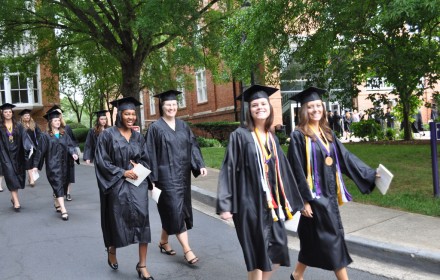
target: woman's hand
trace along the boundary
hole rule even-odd
[[[124,177],[135,180],[139,177],[137,175],[133,170],[133,169],[129,170],[126,170],[124,173]],[[136,163],[131,160],[130,159],[130,163],[134,166],[132,167],[136,167],[137,163]]]
[[[313,212],[309,202],[304,202],[304,208],[301,212],[302,215],[309,218],[313,218]]]
[[[73,154],[72,157],[75,161],[78,160],[78,155],[77,154]]]
[[[202,176],[206,176],[207,174],[207,169],[206,168],[202,168],[201,167],[200,172]]]
[[[224,212],[220,213],[220,215],[221,219],[225,220],[229,220],[232,219],[233,216],[231,212]]]
[[[85,161],[87,165],[91,165],[90,164],[91,161],[89,159]]]

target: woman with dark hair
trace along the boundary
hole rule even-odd
[[[138,176],[133,170],[136,165],[140,164],[147,168],[147,153],[144,138],[137,132],[132,129],[136,121],[136,109],[141,103],[131,96],[117,100],[111,101],[112,105],[118,109],[115,125],[102,131],[98,137],[95,152],[95,171],[99,188],[101,208],[101,225],[105,247],[108,249],[107,262],[112,269],[118,269],[118,263],[116,257],[116,249],[132,244],[139,243],[139,261],[135,268],[140,279],[154,280],[146,268],[147,252],[148,245],[151,241],[148,202],[148,179],[143,180],[137,187],[125,179],[137,180]]]
[[[241,127],[231,133],[226,153],[219,176],[217,206],[216,212],[225,220],[233,219],[239,241],[242,248],[248,273],[248,278],[253,280],[270,279],[274,270],[280,266],[290,266],[290,261],[284,221],[292,218],[292,214],[304,207],[294,178],[288,162],[276,137],[271,131],[274,113],[268,97],[278,89],[258,85],[254,85],[243,92],[245,102],[249,102],[249,109],[247,113],[247,128]]]
[[[352,199],[344,185],[342,174],[346,175],[353,180],[362,193],[370,193],[375,185],[376,171],[368,166],[352,154],[347,151],[330,128],[327,121],[325,108],[320,96],[326,91],[314,87],[310,87],[291,98],[296,101],[301,103],[299,114],[299,124],[296,130],[291,133],[291,139],[288,151],[288,158],[298,184],[304,204],[304,208],[298,227],[298,234],[300,241],[300,250],[296,267],[290,279],[302,280],[307,266],[311,266],[333,271],[339,280],[348,278],[346,266],[352,262],[346,247],[343,228],[338,206]]]
[[[37,168],[41,170],[45,161],[46,169],[46,176],[53,190],[53,194],[55,199],[54,206],[57,212],[61,212],[61,218],[66,221],[70,219],[64,203],[64,196],[67,190],[68,184],[68,178],[67,176],[69,168],[68,163],[68,159],[71,158],[76,161],[78,160],[78,155],[76,152],[75,144],[67,133],[61,126],[61,115],[57,110],[53,110],[46,113],[44,117],[48,122],[47,132],[41,135],[39,147],[39,152],[34,160],[39,163]]]
[[[40,140],[41,131],[40,129],[33,119],[30,114],[31,110],[27,109],[23,109],[19,114],[21,116],[20,119],[20,123],[22,124],[30,138],[34,147],[37,148]],[[28,173],[28,181],[30,186],[33,187],[35,186],[35,182],[33,178],[33,168],[32,164],[34,156],[33,154],[32,157],[27,161],[26,162],[26,169]]]
[[[19,212],[21,208],[18,196],[18,189],[25,189],[26,169],[26,161],[30,151],[33,149],[32,143],[21,124],[15,122],[12,109],[17,106],[9,103],[4,103],[0,108],[2,111],[0,125],[0,162],[7,187],[11,194],[11,202],[15,211]]]
[[[96,114],[97,118],[94,127],[89,130],[84,147],[84,149],[83,158],[86,163],[89,164],[94,161],[94,157],[97,139],[100,133],[109,127],[107,121],[107,117],[106,115],[108,111],[106,110],[101,110],[93,113]]]
[[[78,154],[80,153],[78,144],[76,139],[70,126],[66,124],[66,123],[63,117],[63,110],[57,105],[53,105],[48,111],[48,112],[56,110],[60,114],[61,126],[61,127],[66,133],[70,137],[74,144]],[[73,183],[75,183],[75,166],[73,158],[69,158],[68,161],[69,170],[66,176],[68,177],[68,183],[67,192],[65,193],[66,201],[72,201],[71,192],[71,188]]]
[[[189,244],[188,232],[193,226],[193,217],[191,199],[191,172],[196,177],[199,175],[205,176],[207,172],[199,146],[191,130],[185,122],[176,118],[178,104],[177,103],[177,95],[182,92],[171,90],[155,95],[159,100],[159,110],[161,118],[150,125],[146,136],[146,140],[150,166],[151,166],[151,179],[155,186],[162,191],[157,205],[162,224],[161,238],[159,244],[160,251],[168,255],[175,255],[176,253],[168,242],[169,236],[175,234],[183,250],[184,258],[188,264],[194,265],[199,259],[192,250]]]

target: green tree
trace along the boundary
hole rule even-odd
[[[37,1],[9,0],[2,2],[0,13],[0,49],[9,51],[3,52],[3,66],[10,62],[9,57],[15,57],[15,62],[19,59],[30,61],[45,59],[46,63],[51,62],[53,71],[58,72],[65,71],[64,64],[59,64],[55,52],[61,52],[81,57],[90,52],[103,52],[109,59],[112,65],[117,62],[121,77],[119,90],[125,96],[138,97],[141,82],[141,73],[148,58],[166,48],[174,48],[175,52],[181,55],[182,65],[195,59],[201,65],[199,58],[215,57],[215,45],[216,27],[229,9],[233,8],[232,1],[211,0],[207,1],[191,0],[147,0],[110,0],[106,1],[94,0],[45,0]],[[21,53],[13,52],[20,43],[34,46],[31,51]],[[108,64],[104,61],[101,67],[106,69]],[[196,45],[194,38],[200,43]],[[209,51],[205,49],[213,47]],[[195,52],[199,55],[194,57]]]
[[[440,0],[370,0],[366,1],[344,0],[309,1],[305,0],[260,0],[251,2],[250,7],[228,20],[226,29],[234,36],[225,36],[224,57],[234,74],[240,78],[245,79],[249,72],[259,63],[265,67],[266,80],[278,77],[272,74],[283,68],[282,62],[293,63],[301,68],[294,73],[300,73],[311,82],[328,89],[337,88],[336,98],[356,96],[358,91],[356,86],[366,81],[370,77],[384,77],[396,89],[392,92],[400,96],[398,101],[402,108],[405,139],[411,139],[411,134],[409,118],[411,110],[411,96],[421,94],[425,88],[432,87],[437,81],[440,68],[438,57],[440,46],[439,36],[440,26]]]

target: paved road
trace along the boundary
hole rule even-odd
[[[43,172],[35,188],[27,188],[20,192],[22,211],[17,214],[12,209],[8,190],[0,194],[0,279],[110,279],[136,279],[135,266],[137,262],[137,246],[134,245],[118,250],[119,271],[113,271],[108,267],[101,233],[99,215],[99,198],[93,168],[88,166],[78,166],[77,171],[77,180],[72,193],[73,201],[66,203],[70,218],[67,222],[61,220],[60,214],[55,212],[51,195],[51,190]],[[194,202],[195,209],[195,228],[189,232],[191,244],[200,261],[197,266],[191,267],[184,262],[182,253],[174,238],[171,242],[178,254],[173,257],[159,253],[157,245],[160,232],[160,223],[156,208],[151,202],[150,207],[150,216],[153,242],[150,246],[147,263],[150,272],[156,280],[165,279],[169,280],[176,279],[182,280],[191,279],[215,280],[220,279],[247,279],[244,262],[234,229],[229,225],[203,212],[212,213],[212,209],[207,208],[198,202]],[[355,269],[349,269],[350,279],[375,280],[389,279]],[[307,279],[333,279],[332,273],[320,270],[312,269],[306,273]],[[291,268],[281,268],[275,273],[274,280],[288,279]],[[291,250],[292,263],[297,259],[297,251]]]

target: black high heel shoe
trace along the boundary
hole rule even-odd
[[[11,199],[11,201],[13,208],[15,212],[20,212],[21,206],[15,207],[15,205],[13,199]]]
[[[290,280],[295,280],[294,276],[291,274],[290,276]]]
[[[160,252],[163,253],[165,253],[167,255],[176,255],[176,252],[172,249],[171,249],[167,251],[164,246],[165,245],[169,243],[167,242],[165,243],[159,243]]]
[[[110,251],[110,247],[106,249],[108,254],[108,264],[113,270],[117,270],[118,268],[118,264],[117,262],[113,264],[111,263],[109,258],[109,254],[116,255],[116,252],[112,252]]]
[[[139,262],[136,266],[136,270],[138,274],[138,276],[140,279],[147,280],[154,280],[154,279],[151,275],[147,277],[143,275],[140,269],[142,268],[146,268],[146,266],[139,266]]]

